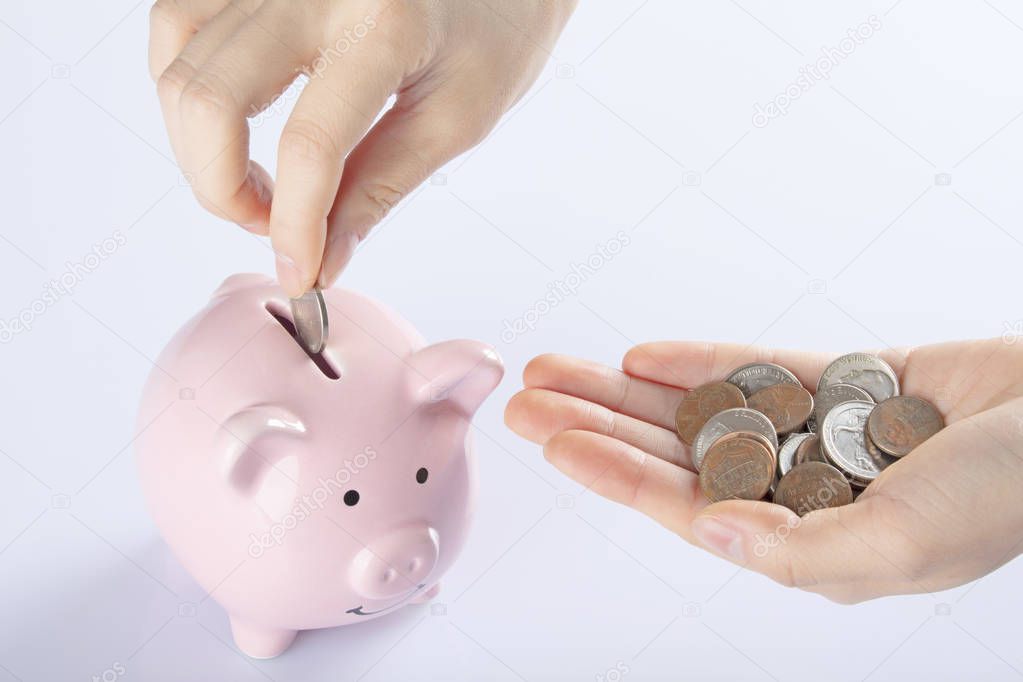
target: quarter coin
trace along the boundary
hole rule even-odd
[[[814,415],[816,423],[821,423],[828,412],[839,403],[851,400],[861,400],[874,402],[870,394],[866,390],[851,384],[837,383],[821,388],[814,397]]]
[[[699,431],[710,417],[727,409],[746,406],[746,400],[740,389],[735,385],[722,381],[702,385],[686,393],[677,409],[675,417],[677,432],[681,440],[691,446]]]
[[[756,392],[769,386],[780,383],[787,383],[797,385],[802,385],[793,373],[781,366],[771,363],[751,363],[734,370],[725,380],[739,387],[747,398]]]
[[[776,453],[778,448],[777,434],[770,420],[760,412],[747,408],[731,408],[715,415],[706,421],[694,440],[692,448],[692,459],[695,470],[699,471],[705,456],[712,444],[722,436],[728,433],[740,431],[749,431],[765,436]]]
[[[828,386],[841,383],[854,385],[864,390],[870,395],[874,402],[879,403],[891,397],[899,395],[899,383],[896,375],[890,366],[878,357],[865,353],[852,353],[836,358],[823,372],[817,385],[817,394]]]
[[[894,457],[901,457],[906,455],[944,427],[944,419],[936,407],[927,401],[916,397],[906,396],[896,396],[882,402],[872,411],[867,421],[867,430],[869,438],[878,449]]]
[[[814,400],[810,393],[800,385],[796,385],[785,383],[778,383],[758,391],[750,396],[747,402],[749,407],[763,413],[770,420],[779,436],[791,433],[801,428],[813,411]]]
[[[882,469],[867,450],[865,429],[868,416],[875,407],[873,403],[865,401],[848,401],[837,405],[827,414],[821,427],[821,449],[827,460],[849,478],[865,486],[875,479]]]
[[[760,500],[767,494],[774,476],[774,458],[766,446],[760,440],[740,435],[729,438],[722,438],[711,446],[707,453],[700,472],[700,487],[711,502],[734,499]]]
[[[852,503],[853,499],[852,487],[840,471],[831,465],[819,462],[806,462],[795,467],[777,483],[773,501],[790,509],[801,516],[818,509],[841,506]]]

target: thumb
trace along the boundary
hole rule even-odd
[[[819,593],[837,602],[852,603],[887,594],[930,591],[919,583],[928,564],[918,546],[907,539],[911,534],[897,529],[879,517],[877,497],[868,497],[850,505],[813,511],[802,518],[783,506],[765,502],[727,501],[708,506],[692,523],[692,533],[698,544],[726,559],[767,576],[784,585]]]
[[[438,91],[412,104],[399,98],[393,108],[384,115],[346,160],[339,191],[328,221],[327,242],[319,282],[322,287],[331,285],[349,261],[356,247],[393,207],[445,163],[478,143],[491,128],[489,114],[478,118],[463,103],[473,99],[449,92]]]

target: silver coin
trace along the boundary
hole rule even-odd
[[[882,469],[867,450],[865,427],[867,418],[876,405],[867,401],[848,401],[836,405],[827,415],[821,425],[821,449],[828,462],[844,473],[853,481],[863,486],[867,485],[879,475]]]
[[[876,404],[899,394],[899,385],[897,376],[890,366],[878,357],[865,353],[851,353],[838,358],[825,368],[818,383],[817,394],[827,387],[840,383],[853,385],[866,391]]]
[[[777,455],[778,447],[777,434],[770,420],[760,412],[747,408],[732,408],[718,413],[709,419],[700,430],[694,440],[692,451],[692,459],[694,467],[698,472],[709,447],[723,435],[738,431],[750,431],[764,436],[772,445],[774,449],[773,454]]]
[[[818,432],[819,427],[817,418],[815,413],[811,413],[806,422],[805,427],[808,433],[813,434],[819,433]]]
[[[327,340],[329,329],[326,304],[320,289],[315,287],[298,298],[291,299],[291,307],[292,317],[298,340],[307,351],[314,354],[322,352]]]
[[[851,384],[837,383],[822,388],[814,397],[814,415],[816,423],[821,423],[826,415],[835,405],[851,400],[858,400],[874,402],[870,394],[862,388]]]
[[[766,387],[780,383],[789,383],[797,385],[802,385],[793,373],[779,365],[768,363],[751,363],[740,367],[734,371],[725,380],[741,389],[747,398],[754,393]]]
[[[800,444],[813,435],[809,433],[797,433],[789,436],[780,447],[778,457],[777,477],[780,478],[789,472],[795,464],[796,450]]]

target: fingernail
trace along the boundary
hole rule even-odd
[[[296,297],[301,296],[304,292],[303,279],[293,259],[283,254],[276,254],[276,268],[278,280],[282,287],[289,297]]]
[[[354,232],[344,231],[336,234],[326,248],[325,255],[319,279],[319,287],[324,288],[331,286],[337,278],[342,270],[349,262],[359,241],[358,237]]]
[[[741,535],[737,530],[723,523],[715,517],[698,517],[693,522],[691,528],[697,541],[708,549],[737,563],[743,563],[745,558]]]

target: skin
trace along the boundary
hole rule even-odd
[[[174,153],[201,206],[260,235],[269,234],[277,257],[277,275],[287,294],[297,297],[314,285],[329,286],[339,275],[359,243],[390,209],[446,162],[480,142],[535,81],[577,0],[159,0],[152,9],[149,61]],[[302,72],[309,78],[280,137],[276,183],[267,171],[249,158],[249,117],[272,103]],[[397,100],[378,121],[374,122],[393,94]]]
[[[786,585],[814,592],[841,603],[853,603],[885,595],[930,592],[958,586],[987,574],[1023,552],[1023,505],[1019,504],[1023,469],[1023,346],[994,339],[950,343],[879,352],[899,375],[903,394],[924,397],[941,409],[947,427],[886,470],[849,506],[814,511],[801,519],[786,508],[765,502],[727,501],[709,505],[693,472],[689,448],[680,442],[673,430],[673,415],[685,389],[724,378],[731,369],[748,362],[775,362],[793,371],[803,384],[813,388],[832,355],[697,342],[655,342],[633,347],[624,357],[621,370],[562,355],[541,355],[524,368],[524,389],[511,399],[504,414],[509,428],[542,447],[547,460],[580,484],[609,499],[644,513],[687,541]]]

